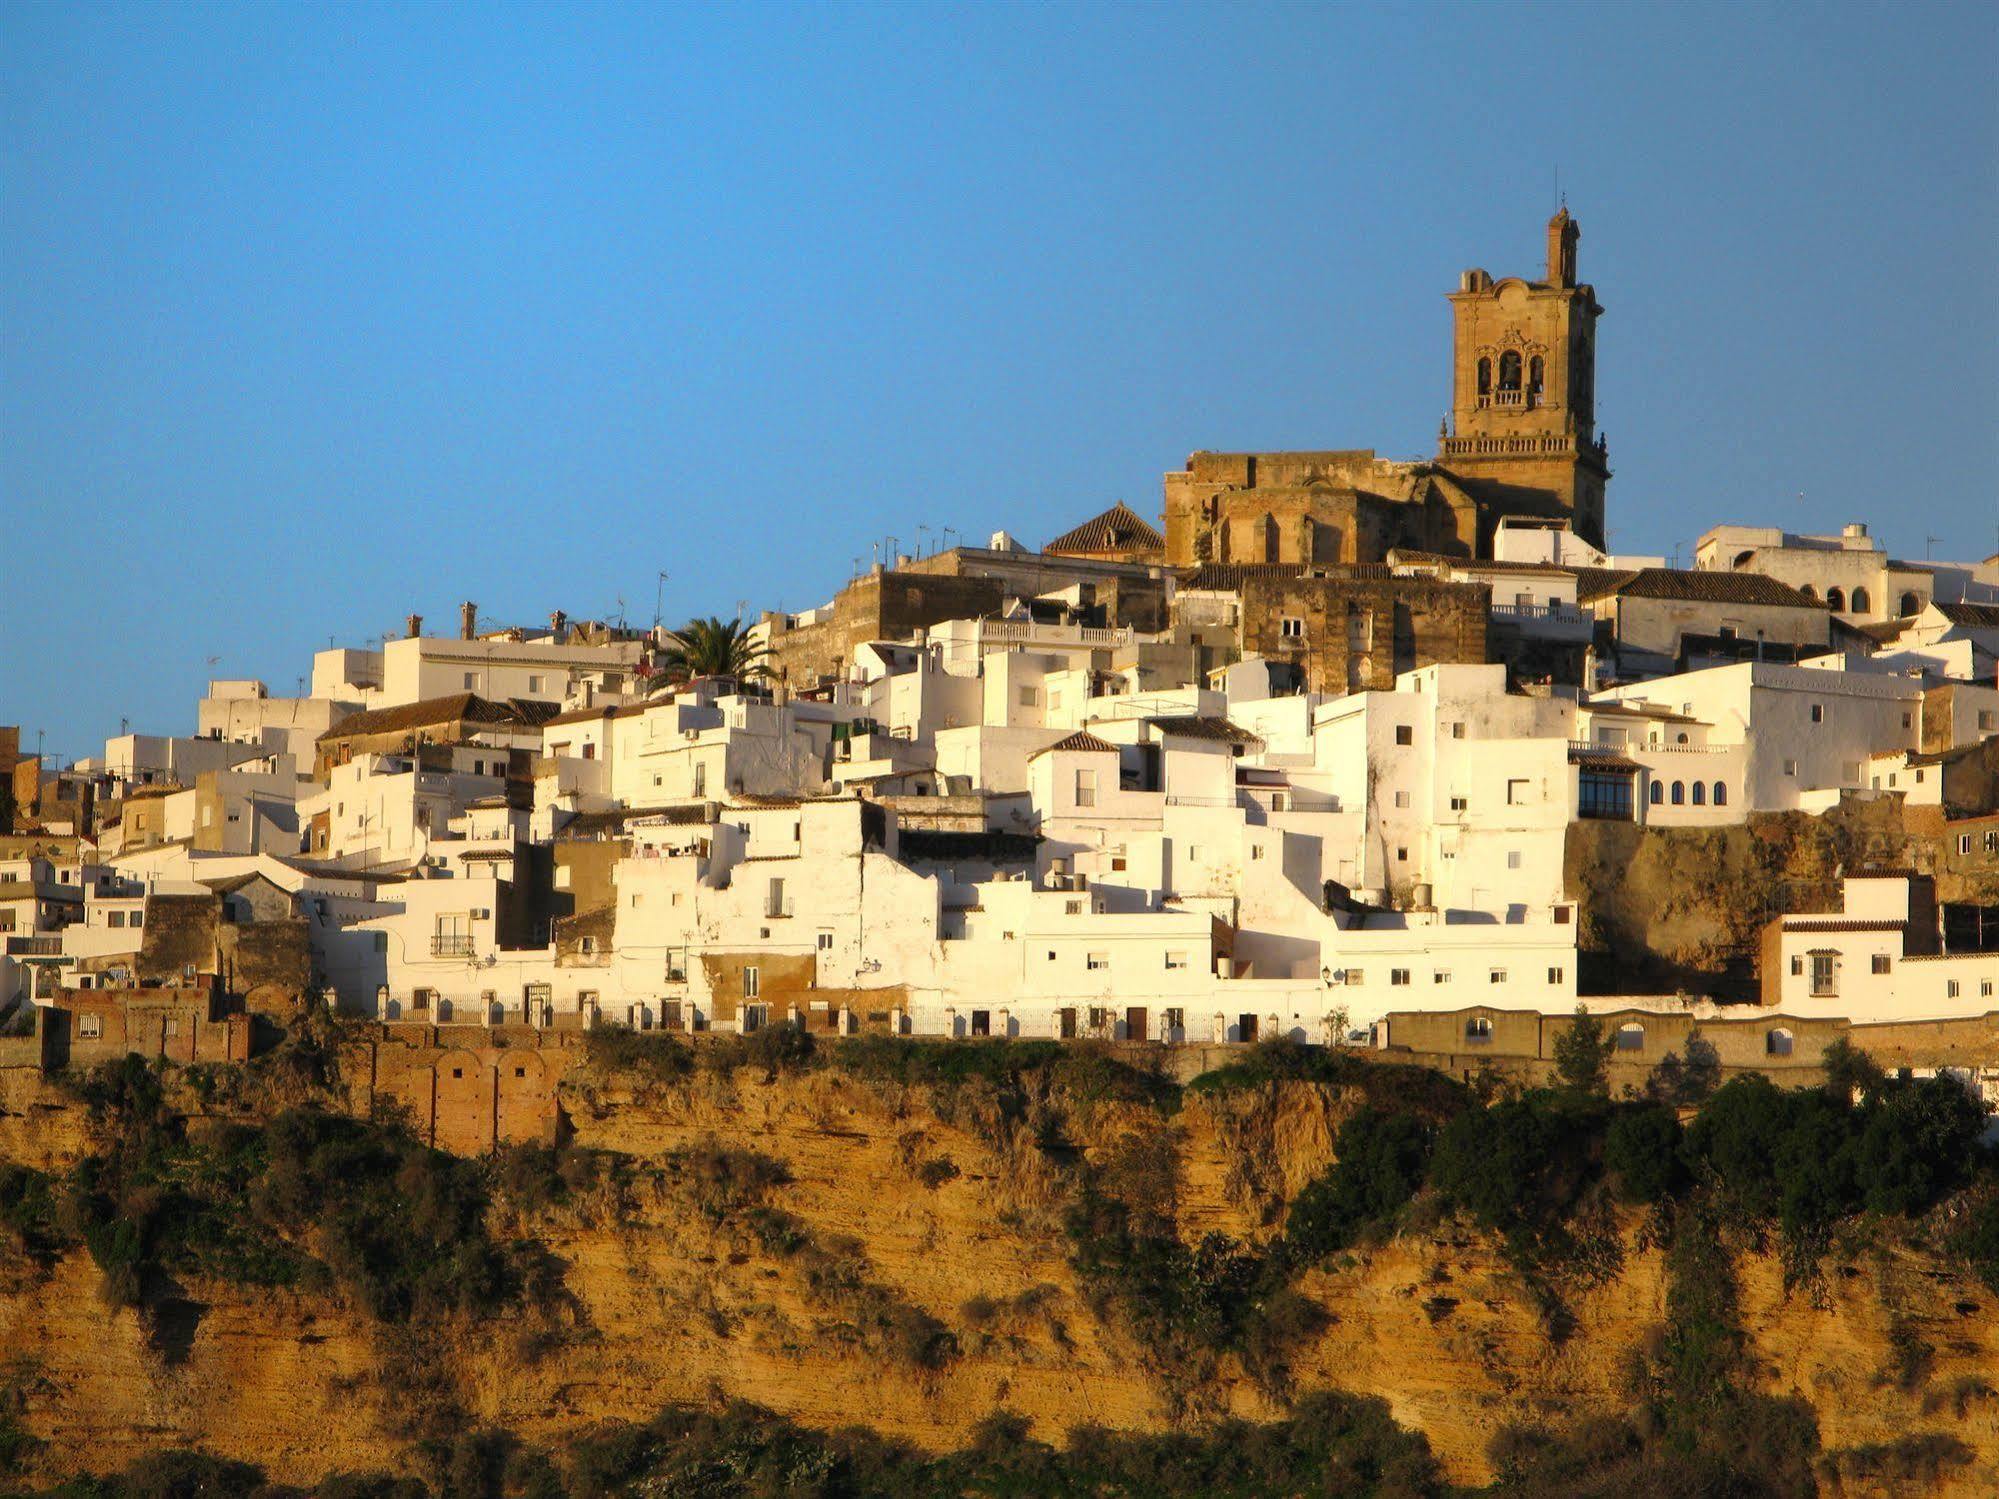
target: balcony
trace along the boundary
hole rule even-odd
[[[435,935],[431,942],[431,953],[433,957],[452,958],[469,958],[475,955],[475,939],[469,935]]]
[[[63,950],[63,941],[61,935],[31,935],[27,936],[10,936],[6,938],[6,955],[10,957],[61,957]]]

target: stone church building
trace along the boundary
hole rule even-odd
[[[1375,563],[1398,547],[1456,556],[1489,555],[1494,527],[1503,516],[1528,515],[1566,519],[1579,537],[1601,547],[1608,466],[1605,446],[1594,427],[1595,323],[1602,310],[1590,285],[1577,281],[1578,225],[1564,206],[1547,225],[1547,275],[1537,282],[1467,269],[1450,299],[1454,318],[1452,408],[1432,462],[1401,462],[1378,459],[1372,450],[1193,454],[1185,470],[1165,476],[1165,554],[1169,565]]]

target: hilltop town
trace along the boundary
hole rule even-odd
[[[884,559],[813,610],[641,631],[553,612],[544,625],[498,625],[466,601],[454,627],[314,655],[304,696],[277,697],[259,680],[213,680],[189,724],[121,735],[74,764],[50,765],[0,730],[0,1042],[45,1065],[133,1051],[188,1060],[249,1056],[258,1016],[323,1006],[412,1038],[433,1137],[467,1145],[543,1133],[553,1103],[512,1060],[575,1031],[886,1033],[964,1042],[1026,1038],[1226,1047],[1276,1039],[1393,1054],[1451,1069],[1545,1063],[1580,1006],[1603,1018],[1619,1061],[1651,1067],[1698,1030],[1728,1067],[1811,1068],[1843,1036],[1889,1062],[1999,1081],[1999,563],[1895,559],[1858,520],[1835,535],[1799,535],[1746,519],[1699,536],[1688,568],[1605,550],[1612,456],[1596,425],[1597,290],[1579,278],[1580,229],[1564,208],[1537,277],[1466,271],[1451,294],[1453,406],[1431,461],[1386,461],[1370,450],[1193,453],[1150,508],[1120,502],[1033,548],[1012,536]],[[454,1092],[487,1101],[462,1117],[437,1102]]]

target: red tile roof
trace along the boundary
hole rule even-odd
[[[1038,752],[1030,758],[1038,758],[1043,755],[1059,752],[1117,753],[1117,747],[1085,731],[1079,731]]]
[[[1152,525],[1121,501],[1097,516],[1046,544],[1042,550],[1053,553],[1095,553],[1119,551],[1141,551],[1164,552],[1164,539]]]

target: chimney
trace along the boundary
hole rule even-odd
[[[549,618],[551,631],[557,643],[562,640],[567,619],[566,613],[559,609],[552,612]]]
[[[423,616],[413,613],[407,616],[406,623],[407,634],[409,638],[420,638],[422,630]]]
[[[461,639],[469,641],[476,638],[477,605],[470,600],[461,604]]]

